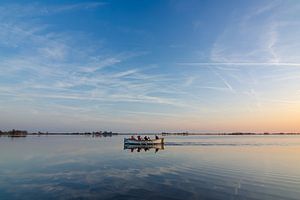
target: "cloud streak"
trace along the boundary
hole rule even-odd
[[[107,5],[107,3],[103,2],[86,2],[84,3],[62,4],[45,6],[41,4],[37,3],[25,4],[9,4],[0,6],[1,17],[2,19],[6,19],[6,17],[12,17],[18,18],[22,17],[41,16],[53,15],[55,14],[74,11],[79,10],[87,10],[94,9]]]
[[[280,66],[287,67],[299,67],[300,65],[300,63],[291,63],[273,62],[190,62],[186,63],[177,63],[178,65],[187,66],[246,66],[244,67],[253,66],[277,66],[282,67]]]

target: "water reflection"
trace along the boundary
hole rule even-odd
[[[164,150],[164,144],[160,144],[148,145],[136,145],[128,144],[124,144],[124,150],[130,150],[128,151],[132,153],[134,152],[138,152],[138,153],[142,152],[146,152],[152,150],[156,153],[160,150]]]
[[[216,137],[206,136],[166,137],[166,150],[162,151],[165,146],[151,147],[123,146],[123,136],[97,138],[78,136],[28,136],[23,139],[12,139],[5,137],[0,138],[0,200],[21,199],[25,200],[38,199],[171,199],[211,199],[219,200],[228,199],[240,199],[251,200],[266,199],[279,200],[286,199],[295,200],[300,198],[300,173],[299,168],[300,136],[291,137],[285,136],[267,136],[263,137],[251,136],[232,137],[220,136]],[[218,144],[223,145],[194,145],[195,143]],[[161,152],[155,154],[156,149]]]

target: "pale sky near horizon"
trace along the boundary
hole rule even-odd
[[[231,1],[199,1],[193,0],[137,1],[65,1],[0,1],[0,131],[14,128],[32,131],[81,131],[110,130],[120,132],[149,132],[172,131],[208,132],[300,132],[300,1],[293,0],[277,1]]]

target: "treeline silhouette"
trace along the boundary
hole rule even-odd
[[[50,132],[44,132],[32,133],[32,135],[80,135],[93,136],[95,137],[100,136],[107,137],[107,136],[109,137],[114,135],[118,135],[118,133],[115,133],[111,131],[94,131],[92,132],[68,132],[64,133],[60,132],[58,133],[52,132],[48,133]]]
[[[1,131],[0,129],[0,137],[2,136],[17,137],[25,137],[28,135],[39,135],[37,136],[44,135],[81,135],[97,137],[110,137],[116,135],[130,135],[134,134],[136,135],[138,133],[115,133],[111,131],[103,131],[83,132],[56,132],[58,133],[52,132],[41,132],[41,131],[30,133],[28,131],[24,130],[20,130],[12,129],[13,130],[5,131]],[[163,132],[159,134],[163,136],[174,135],[181,136],[202,135],[300,135],[300,133],[294,132],[280,132],[276,133],[272,132],[273,133],[265,132],[261,133],[243,132],[239,132],[225,133],[227,132],[221,133],[199,133],[179,132]],[[156,135],[160,133],[158,133],[147,133],[147,135]],[[145,135],[142,133],[138,134],[141,135]]]
[[[15,137],[26,137],[28,133],[27,131],[23,130],[17,130],[13,129],[9,131],[1,131],[0,129],[0,136],[4,136]]]
[[[175,133],[177,132],[164,132],[160,133],[164,136],[171,135],[179,135],[183,136],[194,135],[300,135],[300,133],[294,132],[280,132],[276,133],[272,132],[272,133],[267,132],[261,133],[245,132],[241,132],[223,133],[197,133],[181,132]]]
[[[57,133],[53,132],[43,132],[39,131],[39,132],[28,133],[28,131],[22,130],[17,130],[13,129],[9,131],[1,131],[0,129],[0,136],[19,137],[25,137],[28,135],[39,135],[37,136],[44,135],[84,135],[96,137],[100,136],[101,137],[110,137],[114,135],[118,135],[118,133],[115,133],[111,131],[102,131],[84,132],[73,132],[65,133],[61,132]]]

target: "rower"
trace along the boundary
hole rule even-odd
[[[155,134],[155,139],[159,139],[160,138],[156,135]]]
[[[141,140],[141,136],[137,136],[138,140]]]
[[[146,136],[145,135],[144,140],[148,140],[148,137]]]
[[[135,140],[137,139],[133,136],[131,136],[131,140]]]

